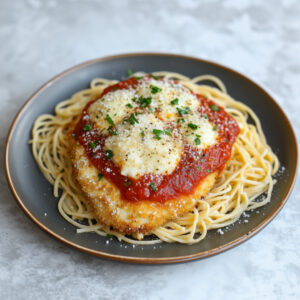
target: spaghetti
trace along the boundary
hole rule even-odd
[[[120,240],[135,244],[153,244],[163,242],[176,242],[188,244],[196,243],[205,238],[208,230],[220,228],[231,224],[238,220],[243,212],[263,206],[269,202],[274,183],[272,176],[277,172],[279,165],[278,159],[266,142],[259,120],[253,111],[247,106],[235,100],[229,96],[223,83],[217,78],[211,75],[198,76],[192,79],[177,73],[165,72],[156,72],[152,74],[167,79],[175,79],[194,92],[212,100],[219,105],[225,108],[225,111],[237,121],[241,131],[233,146],[231,159],[217,180],[213,188],[204,199],[198,199],[194,209],[180,218],[170,221],[149,233],[151,238],[146,237],[139,233],[128,236],[112,230],[97,221],[93,211],[87,202],[72,174],[72,163],[70,159],[69,140],[71,130],[79,119],[82,111],[88,102],[99,97],[104,89],[118,81],[102,79],[93,79],[90,88],[77,93],[68,100],[59,103],[55,109],[55,115],[42,115],[35,121],[32,132],[32,153],[46,179],[53,185],[53,192],[55,197],[59,197],[58,208],[61,215],[70,223],[77,227],[77,233],[94,232],[102,236],[111,235],[115,236]],[[218,87],[217,89],[200,83],[204,81],[211,81]],[[135,76],[145,75],[136,72]],[[252,123],[248,122],[250,116]]]

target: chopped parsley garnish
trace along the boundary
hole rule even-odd
[[[185,121],[185,119],[183,118],[179,118],[178,120],[177,118],[177,123],[181,123],[180,122],[184,123]]]
[[[133,73],[131,69],[128,69],[127,72],[128,76],[131,76]]]
[[[139,99],[140,105],[143,109],[144,108],[150,105],[152,100],[152,97],[144,98],[146,97],[140,96]]]
[[[104,175],[100,173],[99,172],[97,176],[98,180],[99,182],[104,176]]]
[[[205,119],[208,119],[208,116],[207,115],[203,115],[204,120]]]
[[[151,107],[148,107],[149,112],[152,113],[153,113],[153,111]]]
[[[202,162],[200,163],[204,163],[205,160],[203,159],[199,160]]]
[[[144,137],[145,137],[145,135],[144,131],[141,131],[141,136]]]
[[[174,105],[178,105],[179,100],[177,99],[179,98],[176,98],[169,103],[174,106]]]
[[[210,107],[213,111],[217,112],[215,111],[219,111],[219,108],[217,106],[213,105],[211,105]]]
[[[155,184],[153,182],[152,184],[151,182],[150,187],[153,192],[156,192],[157,190],[157,188]]]
[[[110,125],[114,126],[115,125],[113,121],[109,115],[107,114],[105,119]]]
[[[157,93],[162,91],[162,89],[156,86],[152,85],[150,85],[152,95],[153,94],[157,94]]]
[[[140,80],[144,77],[140,76],[135,76],[135,78],[138,80]]]
[[[110,234],[105,235],[110,238],[112,238],[114,236]]]
[[[200,145],[201,143],[201,141],[199,137],[196,137],[194,141],[196,145]]]
[[[171,128],[169,128],[165,130],[155,129],[153,129],[154,138],[158,140],[162,139],[161,138],[161,135],[164,134],[170,136],[172,135],[172,131]]]
[[[200,167],[196,167],[197,170],[200,171]]]
[[[206,169],[206,172],[209,173],[210,171],[210,169]]]
[[[216,125],[214,125],[213,128],[214,131],[218,131],[216,130],[218,129]]]
[[[125,184],[124,185],[127,187],[129,187],[131,185],[131,181],[127,181],[123,183]]]
[[[134,107],[129,103],[125,105],[127,106],[125,107],[132,108]]]
[[[118,87],[116,86],[114,87],[113,88],[114,91],[118,90]]]
[[[93,127],[89,124],[88,124],[84,126],[83,129],[85,131],[90,131],[92,128]]]
[[[138,101],[137,100],[137,97],[133,97],[131,100],[134,102]]]
[[[96,147],[96,143],[94,142],[90,142],[89,145],[90,148],[95,148]]]
[[[160,79],[158,77],[150,73],[149,76],[154,79],[156,80]]]
[[[181,108],[177,107],[176,108],[180,116],[182,116],[189,113],[190,112],[190,108],[189,107],[185,107]]]
[[[113,157],[113,153],[112,150],[106,150],[105,153],[105,158],[108,159],[112,158]]]
[[[131,125],[134,125],[135,123],[139,123],[139,122],[136,118],[134,114],[132,113],[129,118],[128,120]]]
[[[170,128],[169,128],[165,130],[164,129],[164,134],[165,134],[169,136],[173,135],[172,134],[172,132]]]
[[[188,127],[192,129],[193,130],[195,130],[199,127],[197,125],[192,123],[188,123]]]
[[[155,135],[154,138],[158,140],[159,140],[162,138],[159,136],[165,132],[162,130],[157,129],[153,129],[153,134]]]
[[[118,133],[116,129],[114,128],[112,127],[114,126],[110,126],[108,129],[108,132],[113,135],[118,135]]]

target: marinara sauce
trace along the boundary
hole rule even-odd
[[[89,102],[83,110],[80,120],[77,124],[73,134],[77,140],[84,148],[86,154],[92,163],[99,171],[99,175],[103,176],[118,187],[122,195],[123,199],[133,202],[148,200],[162,203],[170,199],[174,199],[184,195],[192,194],[201,181],[209,174],[223,169],[227,161],[230,159],[232,147],[240,131],[238,124],[231,116],[226,113],[222,107],[218,106],[212,101],[207,99],[199,94],[195,94],[200,102],[198,111],[200,116],[206,115],[211,123],[217,126],[218,138],[218,142],[205,150],[200,151],[197,148],[185,143],[181,160],[175,169],[171,174],[167,175],[146,174],[137,179],[133,179],[122,175],[119,167],[115,165],[112,159],[113,153],[104,149],[105,141],[109,135],[101,135],[96,128],[91,127],[91,130],[85,130],[87,126],[91,125],[88,113],[89,106],[98,99]],[[99,99],[106,94],[115,90],[134,88],[138,85],[139,81],[137,78],[133,77],[106,88],[102,93]],[[144,80],[150,79],[146,75]]]

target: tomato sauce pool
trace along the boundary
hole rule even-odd
[[[183,154],[181,160],[173,172],[168,175],[163,175],[147,174],[137,179],[129,178],[121,174],[120,168],[114,164],[112,157],[113,153],[104,149],[105,141],[109,135],[102,135],[91,125],[88,113],[88,109],[91,104],[102,97],[106,94],[115,90],[134,88],[139,84],[139,79],[133,77],[106,88],[98,99],[89,102],[83,110],[80,120],[77,124],[73,134],[77,140],[84,148],[85,152],[94,166],[99,170],[99,179],[103,176],[118,187],[124,200],[134,202],[146,200],[164,203],[166,200],[178,198],[182,195],[188,195],[193,193],[196,188],[207,175],[216,171],[221,171],[230,158],[232,147],[240,131],[237,122],[220,107],[213,102],[198,94],[196,95],[200,103],[199,110],[199,116],[206,115],[211,123],[217,126],[218,138],[218,142],[212,146],[202,151],[188,144],[184,144]],[[145,76],[143,80],[148,80],[150,76]],[[91,126],[91,130],[86,130],[87,126]]]

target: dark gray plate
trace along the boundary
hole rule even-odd
[[[11,127],[7,140],[5,159],[7,178],[12,191],[18,203],[29,217],[44,230],[61,241],[80,250],[102,257],[116,260],[140,263],[165,263],[185,261],[206,257],[226,250],[248,239],[270,222],[284,205],[294,183],[297,165],[297,142],[291,126],[286,116],[276,102],[261,88],[253,82],[242,75],[232,70],[214,63],[190,57],[176,55],[143,53],[145,54],[129,54],[103,58],[87,62],[66,71],[49,81],[30,98],[19,112]],[[46,113],[53,113],[54,108],[57,103],[68,98],[76,92],[88,87],[92,78],[101,77],[112,79],[124,79],[128,68],[137,71],[153,72],[162,70],[178,72],[191,77],[203,74],[210,74],[215,75],[222,79],[228,89],[229,94],[250,106],[257,114],[260,119],[269,144],[278,156],[281,163],[285,168],[284,174],[280,178],[273,191],[271,203],[261,209],[259,214],[252,212],[248,223],[236,224],[222,235],[217,234],[216,231],[210,231],[204,241],[194,245],[169,244],[165,243],[158,246],[138,246],[134,248],[130,245],[113,240],[106,244],[107,239],[92,233],[76,234],[75,228],[64,220],[57,211],[57,199],[52,196],[52,188],[40,172],[32,156],[28,142],[34,120],[40,115]]]

